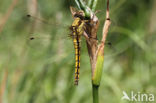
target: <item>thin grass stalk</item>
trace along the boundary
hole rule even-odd
[[[0,24],[0,35],[1,33],[2,32],[4,27],[10,16],[16,6],[18,2],[18,0],[12,0],[12,4],[11,4],[3,18],[1,19]]]

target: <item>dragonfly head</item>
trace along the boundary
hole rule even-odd
[[[79,12],[78,14],[77,12],[74,16],[74,18],[80,18],[82,20],[86,19],[85,18],[83,14],[85,12]]]
[[[79,19],[84,20],[85,18],[85,14],[82,10],[78,10],[72,7],[70,7],[70,8],[73,18],[81,18]]]

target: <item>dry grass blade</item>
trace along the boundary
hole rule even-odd
[[[1,33],[5,25],[11,14],[18,2],[18,0],[13,0],[13,1],[9,8],[8,9],[7,13],[5,14],[1,21],[0,26],[0,33]]]
[[[8,70],[6,69],[4,73],[4,76],[2,82],[0,86],[0,103],[3,103],[3,97],[5,92],[6,84],[8,76]]]

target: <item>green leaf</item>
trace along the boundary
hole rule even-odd
[[[101,79],[102,75],[102,72],[104,60],[104,56],[100,54],[102,53],[100,51],[98,54],[97,60],[96,67],[94,71],[92,79],[93,85],[95,85],[99,86],[100,84]]]

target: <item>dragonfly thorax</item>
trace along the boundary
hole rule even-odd
[[[71,30],[74,34],[74,32],[78,34],[76,35],[82,35],[82,34],[84,31],[85,21],[83,20],[80,19],[82,18],[77,17],[76,18],[75,17],[71,27]],[[76,30],[76,31],[75,32],[75,30]]]

